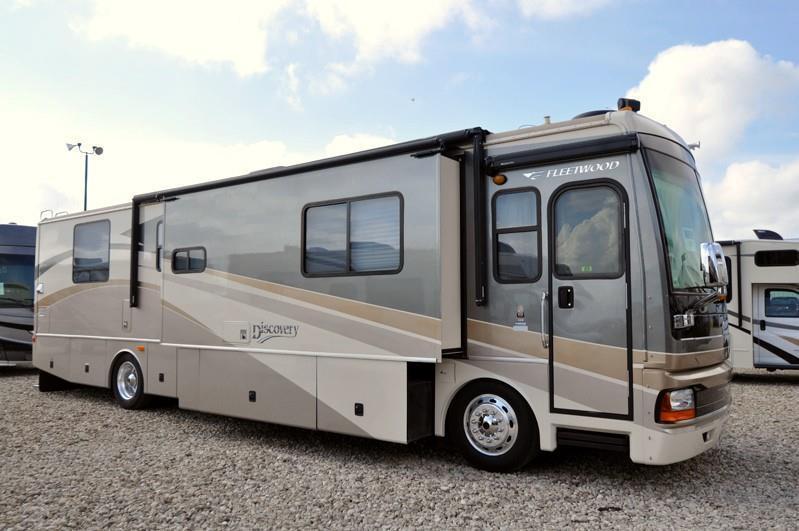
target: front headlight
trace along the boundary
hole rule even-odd
[[[657,411],[657,422],[664,423],[672,423],[684,420],[692,419],[696,417],[695,391],[691,388],[680,389],[662,392],[659,397]]]

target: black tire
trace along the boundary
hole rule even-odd
[[[446,425],[446,436],[470,464],[478,468],[493,472],[511,472],[524,468],[538,453],[540,448],[538,426],[534,415],[527,403],[518,392],[504,383],[493,380],[478,380],[467,385],[457,394],[448,411]],[[503,433],[505,440],[492,444],[501,444],[495,449],[478,450],[475,445],[480,443],[475,439],[479,434],[473,436],[467,435],[467,429],[474,429],[474,426],[468,427],[473,417],[469,415],[469,421],[464,417],[468,408],[476,410],[484,406],[495,407],[507,411],[509,405],[511,415],[504,418],[505,429]],[[492,398],[479,398],[487,395],[500,399],[492,403]],[[477,401],[483,405],[470,408]],[[513,428],[516,432],[512,437],[508,435]]]
[[[141,409],[147,407],[150,402],[150,397],[144,394],[144,376],[141,368],[138,362],[134,356],[128,353],[124,353],[116,359],[111,375],[110,385],[115,398],[120,407],[127,409]],[[120,380],[125,378],[127,374],[128,380],[128,386],[123,385]],[[135,383],[129,379],[131,374],[135,374]]]

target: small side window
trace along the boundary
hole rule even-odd
[[[772,251],[757,251],[755,254],[755,264],[760,267],[776,267],[795,266],[799,265],[799,251],[795,250],[776,250]]]
[[[728,282],[726,288],[726,302],[729,304],[733,299],[732,269],[732,262],[730,257],[724,256],[728,274]]]
[[[205,270],[206,264],[206,250],[202,247],[176,249],[172,255],[172,272],[178,274],[195,273],[199,273]]]
[[[79,224],[74,227],[73,238],[73,262],[72,277],[73,283],[82,283],[105,282],[109,280],[110,260],[110,223],[107,219],[94,222]]]
[[[766,289],[765,312],[766,317],[787,318],[799,318],[799,292],[787,289]]]
[[[529,187],[497,192],[492,198],[494,279],[500,283],[527,283],[534,282],[540,278],[539,199],[537,190]]]

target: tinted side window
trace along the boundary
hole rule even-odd
[[[334,202],[306,207],[304,211],[304,235],[302,269],[304,274],[311,276],[328,276],[376,273],[397,273],[402,267],[402,200],[400,194],[392,193],[374,197],[345,199]]]
[[[305,248],[304,269],[306,273],[313,274],[340,273],[346,272],[347,222],[347,203],[337,204],[308,208],[305,214]]]
[[[726,302],[728,303],[732,302],[733,298],[733,288],[732,279],[733,281],[732,272],[732,262],[730,257],[724,257],[728,273],[728,282],[726,288],[727,293],[726,294]]]
[[[755,253],[755,265],[762,267],[796,266],[799,265],[799,251],[793,250],[776,250],[774,251],[759,251]]]
[[[615,190],[607,186],[567,190],[559,195],[555,203],[555,274],[561,277],[578,278],[616,278],[623,273],[622,222],[621,199]]]
[[[356,272],[373,271],[389,271],[398,269],[400,265],[400,202],[397,196],[378,198],[352,202],[350,206],[350,250],[351,270]]]
[[[795,318],[799,318],[799,292],[783,289],[768,289],[766,292],[765,311],[766,317]]]
[[[502,283],[521,283],[534,282],[540,277],[539,226],[538,222],[539,200],[537,191],[531,187],[497,192],[493,198],[493,217],[494,273],[495,281]]]
[[[105,282],[109,279],[110,259],[110,222],[105,220],[75,225],[73,236],[73,266],[72,277],[73,283]]]
[[[194,273],[199,273],[205,270],[206,264],[206,250],[202,247],[176,249],[172,255],[172,271],[177,274]]]

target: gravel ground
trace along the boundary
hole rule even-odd
[[[799,374],[752,373],[738,376],[734,383],[734,410],[720,448],[677,466],[653,467],[631,464],[623,455],[572,449],[547,454],[522,472],[505,475],[489,474],[470,468],[459,457],[434,441],[403,446],[183,411],[170,402],[146,411],[125,411],[116,406],[107,390],[83,389],[43,394],[35,390],[36,371],[2,368],[0,380],[0,528],[113,528],[148,529],[163,527],[220,528],[381,528],[557,528],[637,527],[646,528],[796,528],[799,499],[799,421]]]

